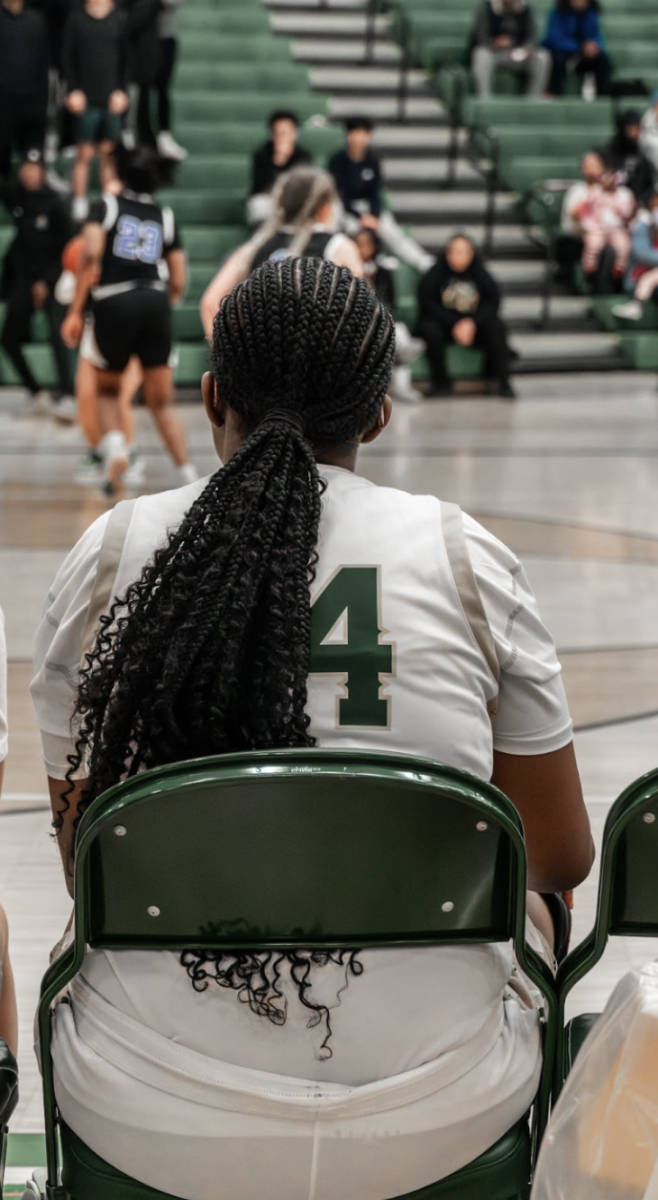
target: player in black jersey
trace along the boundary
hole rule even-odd
[[[128,450],[121,428],[118,401],[121,376],[133,354],[143,368],[143,394],[164,443],[179,471],[182,482],[189,483],[198,476],[188,457],[185,431],[173,408],[171,306],[181,299],[186,281],[186,265],[172,210],[159,206],[149,195],[160,181],[158,155],[146,146],[130,151],[119,144],[113,157],[121,189],[117,194],[107,194],[93,207],[84,230],[84,265],[78,279],[75,297],[62,327],[62,337],[69,346],[78,346],[83,335],[85,307],[90,294],[94,339],[94,364],[98,380],[98,416],[104,436],[99,449],[104,458],[106,488],[114,490],[129,467]]]
[[[266,261],[274,261],[291,256],[309,256],[324,259],[349,268],[357,277],[363,274],[362,260],[353,241],[334,229],[334,208],[337,202],[337,194],[333,180],[327,172],[313,167],[297,167],[282,176],[273,190],[274,217],[257,231],[253,237],[230,256],[207,288],[201,302],[201,313],[204,330],[209,340],[212,336],[213,321],[223,297],[252,271]]]

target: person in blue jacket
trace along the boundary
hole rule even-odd
[[[550,51],[552,58],[552,68],[549,90],[553,95],[562,95],[567,68],[572,64],[577,74],[586,80],[588,76],[592,77],[597,95],[607,95],[610,91],[611,62],[605,48],[598,0],[558,0],[549,15],[546,34],[542,45]]]

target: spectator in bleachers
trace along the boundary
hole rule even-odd
[[[395,273],[399,266],[397,259],[380,254],[380,244],[375,232],[365,228],[358,231],[354,239],[363,262],[364,277],[390,311],[395,315],[396,295]],[[393,401],[405,403],[419,403],[422,398],[419,391],[412,384],[410,366],[425,350],[424,342],[412,336],[406,324],[396,321],[396,352],[390,391]]]
[[[342,206],[342,227],[352,236],[362,227],[374,230],[382,242],[394,255],[425,273],[434,264],[435,258],[404,232],[390,211],[386,209],[380,163],[371,146],[373,126],[371,119],[362,116],[346,120],[347,144],[345,149],[334,154],[329,161],[328,169],[334,178]]]
[[[127,75],[130,84],[135,86],[130,90],[133,102],[127,124],[131,126],[128,147],[134,148],[133,139],[144,145],[156,148],[156,136],[150,120],[151,89],[156,83],[160,59],[159,19],[161,11],[161,0],[127,0],[126,31],[128,68]]]
[[[0,905],[0,1037],[6,1043],[14,1055],[17,1051],[18,1035],[18,1021],[14,980],[9,956],[7,919],[3,908]],[[4,616],[0,608],[0,793],[2,789],[4,765],[8,750],[7,697],[7,657],[4,627]]]
[[[658,304],[658,192],[649,197],[646,207],[639,211],[633,224],[631,234],[631,250],[629,264],[624,283],[625,288],[633,297],[629,302],[614,309],[614,314],[618,317],[637,321],[642,317],[645,303],[651,301]]]
[[[572,70],[583,79],[583,90],[585,95],[607,95],[610,91],[611,63],[605,47],[598,0],[558,0],[550,13],[546,34],[542,45],[551,52],[552,64],[549,91],[554,95],[562,95],[567,71]]]
[[[0,343],[31,396],[31,412],[51,413],[60,420],[69,422],[75,419],[71,365],[60,335],[63,310],[57,302],[54,290],[62,268],[62,251],[74,232],[66,201],[46,184],[44,163],[38,150],[31,150],[20,167],[16,184],[0,184],[0,200],[12,215],[16,226],[16,233],[3,262],[0,294],[7,306]],[[23,354],[22,346],[29,342],[32,317],[37,310],[42,310],[48,323],[51,345],[57,368],[61,395],[56,403],[40,386]]]
[[[23,0],[0,0],[0,178],[10,178],[12,152],[23,154],[31,149],[43,150],[47,113],[49,54],[46,28],[42,15],[26,6]]]
[[[457,234],[450,239],[436,263],[420,282],[418,293],[419,313],[417,332],[426,344],[430,364],[433,395],[448,396],[451,392],[445,361],[445,348],[451,342],[466,347],[473,346],[483,350],[486,357],[485,373],[497,396],[514,400],[515,394],[509,379],[510,354],[505,326],[499,315],[500,293],[498,286],[483,264],[472,241],[463,234]]]
[[[68,109],[76,118],[77,157],[74,165],[72,179],[74,219],[81,222],[85,220],[89,209],[87,194],[90,164],[96,152],[100,155],[102,183],[107,161],[121,132],[122,114],[128,109],[128,96],[126,90],[126,51],[124,14],[118,11],[113,0],[85,0],[84,6],[72,12],[67,22],[64,38],[63,67],[67,90],[65,102]]]
[[[551,59],[548,50],[536,44],[536,22],[533,10],[525,0],[484,0],[476,13],[471,39],[471,65],[477,93],[485,98],[491,95],[494,72],[499,66],[526,77],[528,94],[537,98],[546,92],[551,69]]]
[[[606,157],[611,167],[616,172],[618,182],[629,187],[638,202],[643,202],[653,190],[653,177],[651,164],[643,152],[640,144],[641,126],[641,114],[633,110],[626,110],[617,118],[617,131],[605,148]]]
[[[251,192],[247,205],[247,218],[250,225],[257,225],[271,219],[274,210],[272,198],[272,191],[279,178],[286,172],[296,167],[312,163],[312,156],[306,151],[298,147],[299,119],[294,111],[282,110],[273,113],[269,121],[271,138],[253,153]]]
[[[636,209],[635,197],[628,187],[618,184],[615,172],[611,169],[602,152],[592,151],[584,156],[582,166],[583,180],[570,188],[565,197],[563,208],[563,231],[582,239],[582,264],[585,276],[595,292],[608,291],[617,287],[627,267],[630,250],[630,237],[629,226]]]
[[[640,148],[651,164],[654,184],[658,184],[658,89],[652,95],[649,107],[641,119]]]

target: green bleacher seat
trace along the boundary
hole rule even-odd
[[[221,32],[207,31],[181,37],[179,53],[182,60],[175,73],[175,86],[207,86],[195,82],[195,73],[199,65],[216,67],[222,61],[251,63],[265,61],[291,63],[290,43],[283,39],[275,39],[267,30],[263,33],[225,34]]]
[[[217,263],[227,254],[231,252],[246,240],[249,235],[246,226],[219,225],[199,226],[191,226],[184,234],[184,245],[190,262],[212,262]]]
[[[220,154],[203,156],[199,155],[189,159],[180,164],[176,173],[176,188],[211,188],[215,186],[226,190],[241,189],[243,196],[247,196],[250,171],[250,155],[245,154]]]
[[[642,317],[638,320],[630,320],[616,317],[613,310],[631,298],[630,296],[617,294],[605,296],[592,296],[591,307],[592,312],[602,326],[608,331],[628,335],[658,330],[658,305],[652,302],[645,305]]]
[[[183,231],[183,239],[185,239],[185,226],[217,224],[239,225],[244,221],[245,205],[245,187],[227,189],[197,189],[193,191],[176,188],[164,190],[159,193],[159,198],[163,203],[171,206]]]
[[[186,301],[173,310],[173,333],[175,342],[190,341],[202,341],[203,335],[198,304],[193,301]]]
[[[209,11],[207,7],[190,7],[188,2],[179,13],[177,29],[183,44],[188,33],[218,32],[233,33],[258,33],[269,28],[270,18],[266,10],[261,7],[241,6],[236,8],[220,9]]]
[[[175,96],[175,111],[177,119],[184,121],[201,121],[212,125],[219,121],[226,122],[232,120],[267,120],[272,112],[279,108],[294,108],[302,121],[316,115],[326,115],[328,111],[327,98],[321,94],[312,93],[306,89],[292,93],[283,88],[254,89],[252,93],[242,95],[239,90],[218,87],[210,91],[178,92]]]
[[[643,333],[619,334],[619,344],[625,359],[634,369],[648,371],[658,371],[658,339],[655,332],[645,332]]]
[[[308,67],[288,62],[249,63],[220,61],[216,65],[214,77],[209,85],[198,84],[195,90],[202,90],[206,85],[220,91],[235,90],[239,99],[244,92],[251,90],[275,91],[279,90],[284,94],[310,90]],[[177,80],[175,80],[174,94],[182,92]]]
[[[178,348],[178,362],[175,372],[176,383],[181,386],[194,386],[199,384],[203,374],[210,369],[210,361],[209,348],[203,339],[199,337],[197,341],[180,344]]]

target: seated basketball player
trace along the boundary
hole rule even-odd
[[[96,642],[80,679],[71,734],[71,678],[78,678],[84,632],[107,516],[93,524],[67,559],[52,586],[37,638],[33,694],[42,735],[56,830],[70,891],[78,817],[101,792],[142,767],[253,747],[356,746],[427,756],[494,780],[517,804],[526,830],[530,888],[528,937],[552,965],[554,928],[543,894],[571,889],[589,873],[593,848],[572,747],[572,727],[554,649],[519,561],[469,516],[458,526],[477,581],[502,670],[499,687],[465,616],[449,566],[439,500],[374,485],[355,473],[358,448],[384,433],[392,411],[387,394],[395,352],[393,319],[365,280],[318,258],[290,258],[258,268],[225,299],[213,324],[212,371],[203,377],[202,390],[221,468],[184,489],[136,500],[123,544],[116,547],[111,624]],[[527,1112],[537,1088],[541,1055],[540,1019],[527,989],[509,990],[514,968],[510,947],[498,945],[364,951],[349,955],[92,952],[55,1017],[56,1092],[63,1119],[107,1163],[171,1195],[217,1200],[218,1189],[241,1200],[303,1200],[349,1194],[375,1200],[407,1194],[451,1173],[485,1150]],[[318,663],[318,650],[335,621],[327,606],[329,588],[336,620],[347,607],[346,661],[373,662],[368,711],[337,705],[340,683]],[[299,1100],[311,1087],[319,1102],[311,1117]],[[351,622],[356,572],[361,617]],[[365,626],[375,631],[376,653],[363,642]],[[341,1096],[340,1121],[326,1104]],[[487,706],[499,691],[493,726]]]

